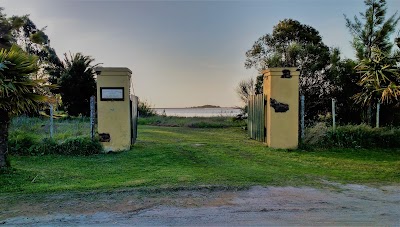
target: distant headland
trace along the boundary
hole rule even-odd
[[[190,108],[222,108],[220,106],[210,105],[201,105],[203,106],[199,106],[187,107]]]

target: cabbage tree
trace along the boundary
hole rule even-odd
[[[33,79],[31,75],[38,72],[38,64],[37,56],[30,55],[14,44],[10,49],[4,49],[0,50],[0,169],[9,166],[7,161],[8,143],[8,133],[11,117],[23,113],[36,110],[47,101],[46,90],[49,86],[43,84],[43,81]]]
[[[364,105],[370,105],[378,101],[382,103],[391,103],[400,101],[400,70],[396,62],[396,58],[392,57],[388,57],[387,54],[376,48],[372,48],[372,57],[363,59],[356,67],[356,69],[361,75],[361,80],[357,83],[362,87],[362,91],[358,93],[353,97],[357,103],[360,103]]]

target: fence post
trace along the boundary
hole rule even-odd
[[[305,135],[305,96],[303,95],[302,94],[300,98],[301,102],[300,104],[301,106],[300,114],[301,130],[301,140],[303,140]]]
[[[379,128],[379,125],[380,121],[379,123],[380,117],[380,102],[378,99],[377,105],[376,120],[376,128]]]
[[[332,116],[333,126],[333,130],[337,129],[336,128],[336,115],[335,111],[336,113],[335,108],[335,99],[332,99]]]
[[[91,138],[93,141],[94,137],[94,124],[95,120],[94,122],[95,114],[95,96],[91,96],[90,99],[90,132]]]
[[[53,105],[51,104],[49,105],[50,109],[50,138],[53,138],[53,132],[54,134],[53,127],[54,127],[53,120]]]

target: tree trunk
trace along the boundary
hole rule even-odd
[[[3,168],[9,167],[9,165],[7,161],[8,145],[8,129],[10,121],[10,119],[7,111],[3,110],[0,109],[0,169]]]

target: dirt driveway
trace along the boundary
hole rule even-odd
[[[330,189],[319,189],[304,187],[299,188],[291,187],[254,187],[244,190],[230,190],[219,188],[210,189],[206,187],[198,190],[169,190],[151,191],[129,190],[109,192],[94,193],[60,194],[37,197],[33,196],[0,196],[0,224],[16,226],[27,225],[31,226],[88,225],[106,226],[115,225],[129,226],[134,225],[161,226],[180,226],[184,225],[209,226],[238,226],[261,225],[310,225],[319,226],[323,225],[388,226],[400,226],[400,186],[392,186],[370,187],[359,185],[344,185],[328,182]]]

